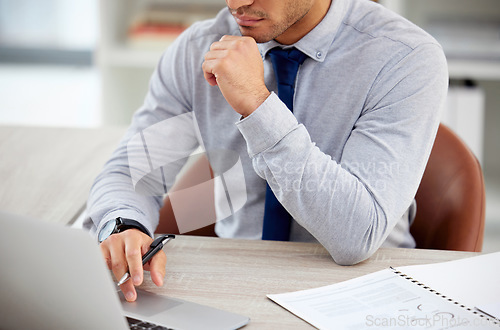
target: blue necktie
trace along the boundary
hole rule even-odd
[[[293,100],[295,80],[299,66],[303,63],[307,56],[300,51],[294,48],[287,49],[275,48],[269,52],[276,77],[278,88],[278,96],[292,112],[293,110]],[[266,193],[262,240],[268,240],[289,241],[290,229],[292,219],[290,215],[277,199],[267,183]]]

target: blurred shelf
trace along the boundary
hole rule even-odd
[[[98,61],[101,66],[120,67],[130,67],[150,69],[154,68],[157,64],[164,50],[137,49],[125,46],[116,46],[114,47],[108,47],[105,52],[101,52],[97,54]],[[169,46],[168,45],[165,45],[165,49]]]
[[[478,0],[474,1],[464,0],[442,0],[438,1],[430,0],[411,1],[407,0],[379,0],[381,4],[407,18],[434,36],[442,45],[448,60],[450,78],[457,79],[494,80],[500,81],[500,40],[499,36],[500,22],[500,7],[497,0]]]
[[[186,26],[198,19],[215,16],[218,11],[227,4],[222,0],[100,0],[100,14],[101,38],[95,57],[101,72],[102,84],[102,98],[103,124],[118,124],[125,125],[129,123],[132,115],[142,103],[147,92],[150,77],[158,63],[162,54],[175,38],[170,35],[165,39],[165,34],[158,35],[147,29],[138,34],[132,33],[133,27],[141,26],[146,27],[154,27],[180,24]]]
[[[465,79],[488,80],[500,80],[500,60],[496,61],[490,60],[474,60],[448,59],[448,66],[450,78],[455,79]]]

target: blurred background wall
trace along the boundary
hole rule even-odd
[[[100,124],[100,78],[94,58],[98,43],[99,27],[99,0],[0,0],[0,122],[8,124],[66,126],[95,126]]]

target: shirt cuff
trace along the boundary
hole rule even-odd
[[[149,222],[140,221],[145,217],[139,213],[133,211],[125,210],[114,211],[109,213],[102,219],[97,227],[96,231],[93,235],[97,238],[102,227],[110,220],[114,220],[119,217],[123,218],[130,219],[140,222],[149,232],[149,236],[154,237],[154,230]]]
[[[248,152],[251,157],[268,149],[275,145],[289,133],[297,128],[298,124],[297,120],[293,114],[273,91],[268,98],[250,115],[235,124],[237,126],[247,143]]]

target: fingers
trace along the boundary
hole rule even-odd
[[[135,301],[137,297],[135,286],[142,284],[143,280],[143,275],[142,256],[148,249],[152,241],[151,238],[138,230],[131,229],[120,233],[111,235],[100,245],[101,251],[105,259],[109,269],[113,272],[114,276],[118,281],[128,270],[131,278],[123,284],[120,287],[127,301]],[[166,256],[165,258],[164,268],[166,264]]]
[[[210,47],[210,51],[223,50],[230,48],[234,41],[241,42],[253,41],[253,39],[252,38],[244,37],[240,37],[228,35],[225,35],[217,42],[212,43]]]
[[[245,37],[229,35],[225,35],[217,42],[212,43],[210,50],[221,50],[234,49],[244,51],[250,51],[254,49],[258,50],[256,41],[250,37]]]
[[[102,252],[105,256],[109,268],[113,273],[116,278],[120,278],[127,270],[127,265],[124,253],[123,254],[124,247],[124,243],[117,234],[109,236],[105,241],[101,243],[100,247]]]
[[[213,71],[212,70],[208,68],[205,68],[205,62],[203,70],[204,72],[204,77],[207,82],[212,86],[216,86],[217,84],[217,78],[215,74],[211,72]]]
[[[202,68],[204,75],[205,80],[212,86],[217,85],[217,76],[216,72],[218,71],[217,68],[220,59],[222,59],[227,56],[227,50],[222,48],[217,48],[219,49],[214,48],[205,55],[204,62],[202,65]],[[223,47],[220,44],[219,47]]]
[[[206,53],[202,67],[204,73],[204,77],[211,86],[217,85],[217,72],[223,72],[228,69],[224,67],[231,67],[235,66],[231,62],[232,53],[236,57],[238,57],[238,53],[242,51],[245,46],[249,41],[251,44],[255,43],[252,38],[244,37],[240,37],[225,35],[218,42],[214,42],[211,46],[209,52]]]
[[[164,251],[159,251],[150,261],[148,265],[144,268],[150,271],[151,278],[155,285],[159,287],[163,286],[163,280],[166,274],[166,263],[167,259],[166,255]]]
[[[136,300],[137,298],[137,293],[134,286],[133,282],[130,279],[120,286],[120,289],[123,293],[127,301],[132,302]]]
[[[229,42],[237,40],[245,40],[254,41],[254,39],[250,37],[245,37],[230,35],[223,35],[219,41],[219,43]]]
[[[264,71],[262,58],[256,42],[253,38],[237,36],[224,36],[218,41],[213,43],[205,56],[202,68],[205,80],[212,86],[217,85],[228,103],[237,112],[243,116],[247,116],[257,109],[270,94],[264,82]]]
[[[125,244],[125,255],[126,261],[128,265],[128,270],[131,277],[130,281],[131,280],[135,286],[142,284],[143,278],[143,268],[142,261],[143,247],[142,240],[130,229],[127,236],[127,232],[128,231],[124,232]]]

